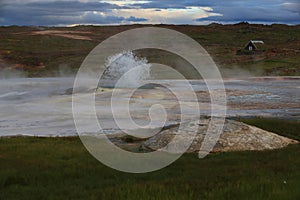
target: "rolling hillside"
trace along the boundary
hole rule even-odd
[[[233,25],[212,24],[205,26],[190,26],[156,25],[156,27],[162,27],[176,30],[188,35],[197,41],[208,51],[220,68],[224,77],[257,76],[271,76],[275,75],[284,76],[288,76],[300,75],[300,25],[295,26],[281,25],[257,25],[245,23],[241,23]],[[51,76],[74,74],[87,54],[97,45],[102,41],[113,35],[126,30],[145,26],[143,25],[128,25],[126,26],[90,26],[64,27],[19,27],[15,26],[5,27],[0,27],[0,66],[2,74],[13,70],[21,72],[30,77]],[[249,40],[263,40],[265,44],[256,52],[249,52],[242,50]]]

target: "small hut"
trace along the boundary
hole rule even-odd
[[[255,40],[250,40],[245,47],[245,50],[252,51],[258,50],[258,45],[264,44],[264,43],[263,41]]]

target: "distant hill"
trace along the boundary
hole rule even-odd
[[[276,24],[272,25],[265,25],[242,23],[231,25],[223,25],[214,23],[206,26],[174,25],[154,25],[157,27],[162,27],[176,30],[188,35],[197,41],[208,51],[220,68],[225,77],[244,76],[300,75],[300,25],[292,26]],[[19,27],[15,26],[7,27],[0,27],[0,68],[8,70],[20,70],[26,72],[30,77],[49,76],[54,76],[65,73],[75,73],[85,57],[94,47],[107,38],[113,35],[123,31],[135,28],[149,26],[151,25],[128,25],[124,26],[87,26],[65,27]],[[264,41],[264,45],[255,52],[249,52],[244,50],[244,46],[251,40],[260,40]]]

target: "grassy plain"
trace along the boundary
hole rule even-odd
[[[191,37],[201,44],[211,55],[225,77],[242,76],[300,75],[300,36],[300,25],[295,26],[279,25],[260,25],[241,23],[234,25],[225,25],[213,24],[206,26],[188,26],[156,25],[156,27],[160,27],[172,29],[179,31]],[[0,57],[8,64],[17,64],[17,70],[23,70],[29,77],[48,76],[56,76],[65,69],[69,72],[75,73],[84,59],[90,51],[100,43],[109,37],[123,31],[144,26],[140,25],[129,25],[125,26],[106,26],[102,27],[92,26],[62,27],[0,27]],[[249,40],[263,40],[265,44],[255,54],[247,52],[239,54]],[[33,34],[38,31],[63,31],[65,35],[74,35],[83,37],[83,39],[78,39],[63,37],[58,34]],[[163,56],[163,60],[167,59],[172,60],[172,57]]]
[[[0,199],[138,199],[217,199],[262,199],[283,200],[288,199],[292,200],[300,198],[300,144],[291,145],[283,149],[268,151],[236,152],[212,154],[203,159],[198,159],[197,154],[186,154],[171,165],[159,171],[143,174],[131,174],[119,172],[103,165],[93,158],[82,145],[79,139],[75,137],[67,138],[48,138],[15,137],[11,138],[0,138]],[[300,122],[285,120],[278,121],[273,119],[255,118],[244,120],[249,123],[299,140]]]

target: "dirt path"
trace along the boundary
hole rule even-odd
[[[35,31],[29,34],[34,35],[49,35],[62,37],[74,39],[81,40],[93,40],[88,36],[87,35],[91,34],[91,32],[85,31],[69,31],[51,30],[46,30],[42,31]]]

